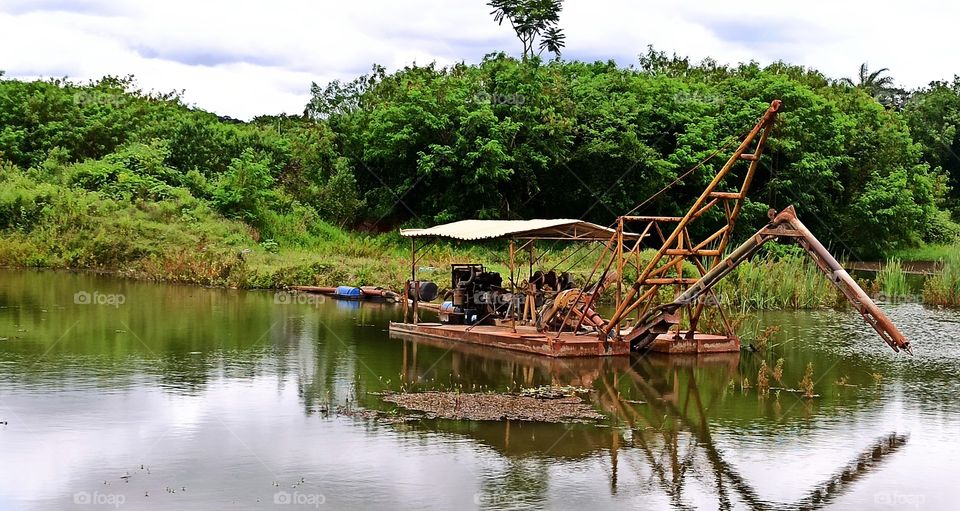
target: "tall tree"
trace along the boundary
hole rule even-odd
[[[523,45],[523,59],[539,56],[545,50],[559,56],[562,49],[565,45],[565,36],[558,26],[560,13],[563,0],[492,0],[487,4],[494,9],[491,13],[497,23],[502,25],[504,20],[508,20]]]
[[[873,97],[882,104],[889,106],[900,106],[900,97],[904,95],[905,91],[896,87],[893,77],[884,74],[889,72],[889,68],[881,68],[871,72],[869,68],[868,63],[864,62],[860,66],[858,74],[858,80],[856,83],[852,80],[848,78],[842,78],[840,82],[863,90]]]

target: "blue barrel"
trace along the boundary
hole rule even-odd
[[[454,305],[452,301],[443,301],[439,308],[440,323],[455,324],[462,324],[462,312],[459,311],[457,306]]]
[[[334,296],[343,299],[357,300],[361,299],[362,295],[361,289],[357,287],[347,286],[339,286],[335,289]]]

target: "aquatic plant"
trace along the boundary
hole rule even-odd
[[[769,391],[769,380],[768,376],[769,370],[768,366],[765,360],[761,362],[761,366],[758,372],[757,381],[757,388],[761,395],[766,395]]]
[[[784,362],[784,358],[779,358],[776,363],[772,373],[773,378],[779,383],[782,384],[783,368]]]
[[[800,390],[802,390],[804,398],[811,398],[815,397],[813,377],[813,365],[811,361],[807,365],[803,376],[799,383]]]
[[[923,291],[923,302],[931,304],[955,307],[960,306],[960,249],[946,255],[941,261],[942,266],[940,270],[926,280]]]
[[[910,294],[911,291],[906,279],[906,275],[903,270],[901,261],[897,258],[891,258],[881,268],[878,273],[876,279],[880,291],[887,300],[895,301]]]
[[[821,308],[832,306],[836,301],[836,291],[815,265],[806,256],[799,254],[789,254],[777,258],[770,256],[764,259],[753,259],[742,264],[717,286],[723,302],[729,304],[742,311],[753,310]]]

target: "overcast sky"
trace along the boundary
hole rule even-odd
[[[205,109],[243,119],[266,113],[300,113],[307,100],[310,83],[352,78],[368,71],[374,62],[392,69],[413,63],[477,62],[487,53],[503,50],[516,55],[521,47],[508,26],[495,25],[484,0],[412,1],[234,0],[0,0],[0,67],[8,78],[64,77],[82,81],[107,75],[135,74],[142,89],[160,91],[186,89],[186,101]],[[788,2],[765,1],[721,2],[714,0],[648,2],[624,0],[567,0],[560,21],[567,34],[565,59],[615,60],[622,65],[631,65],[647,45],[699,59],[709,56],[726,63],[754,60],[765,63],[780,59],[817,68],[831,76],[854,76],[860,63],[866,61],[873,67],[888,67],[901,86],[916,87],[937,79],[951,79],[960,69],[959,3],[921,0],[898,4],[855,0]]]

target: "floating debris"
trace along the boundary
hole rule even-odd
[[[345,407],[338,407],[336,410],[337,415],[345,416],[363,420],[374,420],[383,423],[394,424],[413,422],[422,418],[418,416],[387,414],[376,410],[366,409],[361,409]]]
[[[569,396],[542,398],[511,394],[439,392],[433,391],[418,393],[394,393],[382,395],[382,399],[409,410],[424,412],[427,418],[437,418],[459,420],[484,420],[489,421],[512,420],[559,423],[588,422],[606,418],[575,395]]]
[[[520,396],[532,397],[540,399],[558,399],[566,397],[572,397],[584,394],[588,394],[591,390],[586,388],[570,386],[556,386],[547,385],[539,387],[525,388],[521,389]]]

